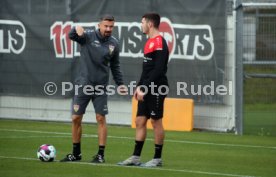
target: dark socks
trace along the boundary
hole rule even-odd
[[[73,155],[77,156],[81,154],[81,143],[73,143]]]
[[[144,141],[135,141],[135,148],[133,154],[133,155],[138,156],[142,155],[141,154],[144,143]]]
[[[161,145],[155,144],[155,153],[154,158],[161,158],[162,150],[163,145]]]
[[[104,156],[104,154],[105,146],[103,146],[99,145],[99,147],[98,154],[102,156]]]

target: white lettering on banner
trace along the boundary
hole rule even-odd
[[[19,54],[24,50],[26,43],[26,31],[24,26],[22,22],[14,20],[1,20],[0,18],[0,53],[10,53]],[[4,37],[6,33],[8,35],[7,39],[6,41]]]
[[[212,30],[209,25],[196,25],[176,24],[172,24],[168,18],[162,17],[160,25],[160,33],[164,38],[167,42],[170,54],[170,58],[176,59],[191,60],[209,60],[213,57],[214,51],[214,40]],[[96,29],[98,24],[94,22],[90,23],[79,23],[67,22],[63,23],[58,21],[51,26],[50,35],[50,39],[53,40],[54,47],[55,53],[57,58],[73,58],[73,56],[80,56],[79,50],[79,46],[68,38],[68,34],[70,30],[73,26],[79,25],[85,28],[92,28]],[[136,22],[116,22],[114,29],[118,31],[118,39],[121,43],[121,47],[120,56],[125,57],[133,57],[131,58],[143,57],[143,51],[140,43],[142,42],[144,36],[141,31],[141,27],[140,23]]]
[[[179,54],[174,54],[170,57],[177,59],[182,59],[193,60],[197,59],[202,60],[210,60],[213,55],[214,51],[214,40],[212,31],[210,26],[208,25],[190,25],[178,24],[174,24],[173,27],[177,29],[181,29],[194,31],[196,33],[194,34],[186,34],[182,40],[181,39],[182,45],[183,47],[178,50],[183,51],[183,55]],[[189,54],[188,50],[191,46],[193,50],[191,54]],[[204,53],[205,55],[201,54],[199,53]]]

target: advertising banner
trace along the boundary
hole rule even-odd
[[[138,82],[142,69],[143,47],[148,37],[141,32],[141,18],[144,13],[151,12],[158,12],[161,16],[160,32],[167,42],[170,53],[170,59],[167,72],[170,88],[169,97],[178,98],[192,98],[197,103],[223,103],[223,95],[217,93],[216,88],[224,83],[225,63],[225,33],[226,29],[225,2],[216,0],[188,0],[180,1],[158,0],[127,0],[105,1],[98,0],[88,1],[66,0],[54,1],[56,0],[45,1],[1,0],[0,23],[0,95],[10,95],[48,97],[44,89],[56,92],[50,96],[54,98],[70,97],[73,91],[69,87],[68,83],[73,83],[76,72],[81,69],[78,64],[80,59],[80,46],[68,38],[68,33],[73,26],[80,25],[87,29],[97,29],[100,16],[104,14],[112,14],[116,19],[113,36],[118,39],[120,47],[120,62],[126,86],[131,82]],[[114,95],[111,99],[129,99],[130,95],[125,97]],[[110,74],[110,85],[114,83]],[[61,91],[65,86],[68,91]],[[53,85],[47,86],[47,82]]]

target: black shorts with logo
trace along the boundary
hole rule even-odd
[[[138,105],[137,116],[144,116],[149,119],[149,118],[156,119],[156,120],[159,119],[163,118],[164,102],[166,95],[159,95],[161,94],[153,95],[149,94],[144,97],[144,101],[138,101]]]
[[[106,93],[90,93],[88,94],[83,92],[83,91],[82,87],[78,89],[78,94],[75,94],[72,101],[72,107],[71,109],[72,115],[80,115],[85,114],[86,109],[89,102],[91,100],[94,107],[95,113],[98,114],[104,115],[108,114],[107,97],[108,97]]]

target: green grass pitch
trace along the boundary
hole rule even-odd
[[[124,167],[115,165],[116,163],[130,156],[133,150],[135,130],[128,127],[108,125],[108,141],[105,154],[106,164],[95,165],[89,162],[97,151],[97,127],[92,124],[83,124],[82,150],[83,160],[77,163],[62,163],[58,161],[71,151],[71,127],[70,123],[44,122],[0,119],[0,176],[3,177],[148,177],[232,177],[253,176],[272,177],[276,177],[276,137],[257,136],[249,135],[240,136],[232,134],[222,133],[200,132],[182,132],[166,131],[166,138],[163,153],[163,159],[164,163],[163,167],[159,168]],[[36,156],[36,152],[39,146],[46,143],[55,145],[57,152],[57,157],[55,162],[46,163],[38,160]],[[142,162],[150,160],[153,156],[154,151],[153,147],[153,134],[150,129],[142,154]]]

